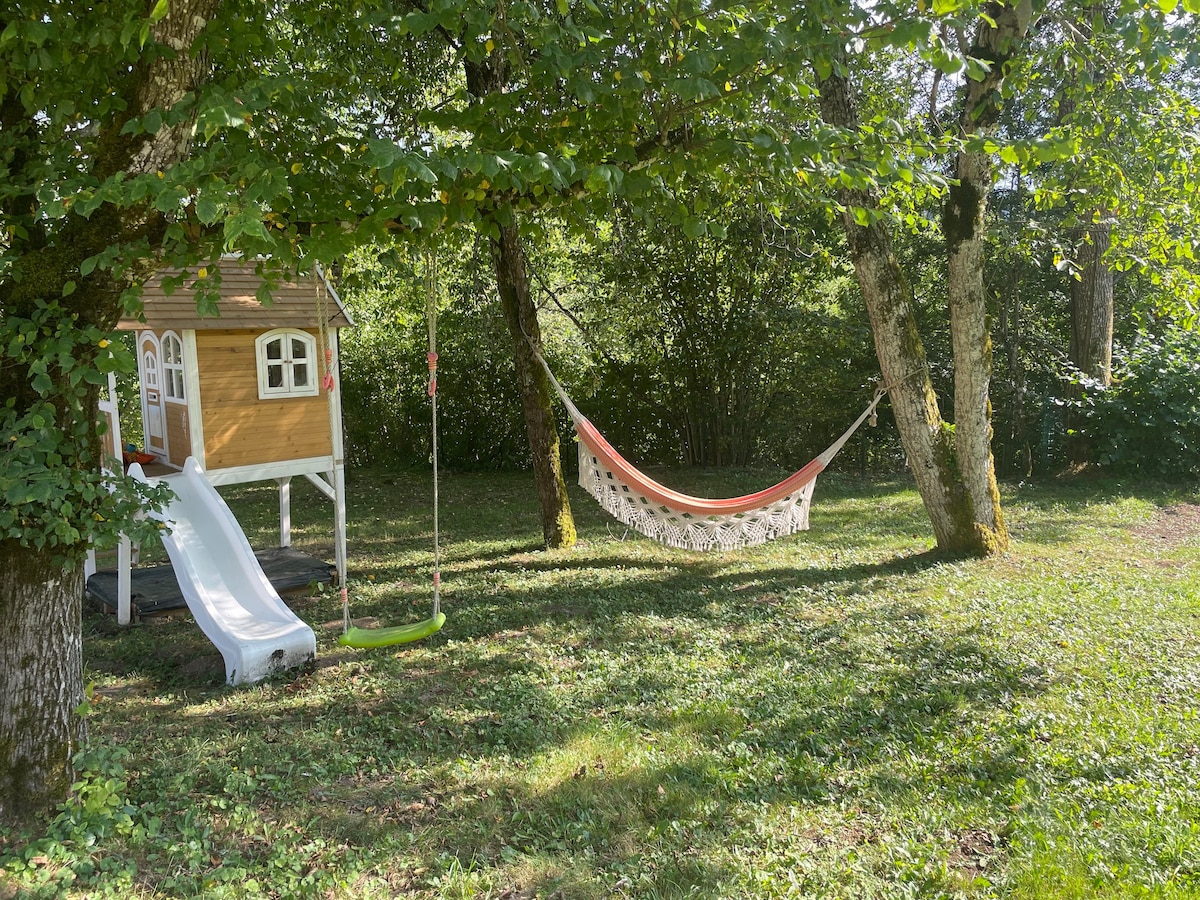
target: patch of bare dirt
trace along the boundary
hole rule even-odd
[[[1138,537],[1154,543],[1157,547],[1166,548],[1178,546],[1191,540],[1200,539],[1200,504],[1179,504],[1158,510],[1149,522],[1132,528],[1132,533]]]
[[[948,865],[970,881],[984,873],[989,861],[997,850],[997,842],[994,835],[984,829],[972,829],[960,835],[957,846],[953,849],[948,860]]]

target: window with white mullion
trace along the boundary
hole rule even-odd
[[[167,399],[182,403],[186,401],[184,375],[182,342],[174,332],[168,331],[163,335],[162,344],[162,357],[165,395]]]
[[[259,395],[261,399],[284,397],[313,396],[318,393],[317,380],[313,367],[316,354],[315,338],[309,333],[295,329],[277,329],[257,337],[256,352],[259,377]]]

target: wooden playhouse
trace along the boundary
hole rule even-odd
[[[144,453],[160,471],[180,470],[189,456],[196,460],[213,486],[273,480],[279,487],[280,547],[290,546],[290,481],[298,475],[307,478],[333,503],[336,568],[339,585],[346,580],[346,512],[338,337],[340,329],[353,324],[338,295],[320,273],[283,281],[271,290],[272,303],[266,307],[256,298],[263,281],[253,260],[224,259],[219,263],[220,295],[217,317],[200,316],[196,306],[196,278],[190,276],[168,296],[164,286],[165,272],[148,281],[143,292],[144,311],[139,319],[124,318],[117,328],[134,332],[139,374]],[[111,433],[120,435],[119,425],[109,413]],[[211,268],[203,276],[214,278]]]

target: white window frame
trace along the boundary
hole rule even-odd
[[[319,375],[316,338],[305,330],[291,328],[278,328],[256,337],[255,346],[258,379],[259,399],[271,399],[316,396],[319,392]],[[294,361],[291,356],[292,340],[300,340],[305,347],[306,353],[305,363],[308,367],[308,384],[300,386],[294,384]],[[266,347],[276,339],[281,339],[281,358],[277,360],[268,359]],[[270,386],[269,369],[276,366],[281,367],[283,377],[279,386]]]
[[[186,394],[184,370],[183,343],[179,335],[173,331],[166,331],[162,336],[160,348],[161,367],[163,372],[163,396],[167,401],[179,404],[186,404]]]

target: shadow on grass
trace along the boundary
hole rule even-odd
[[[931,790],[1002,812],[1026,770],[1030,736],[1007,713],[1023,699],[1046,689],[1046,675],[969,625],[928,616],[913,582],[956,562],[907,539],[922,522],[918,501],[898,490],[877,495],[843,486],[825,514],[849,523],[833,545],[828,531],[757,555],[707,557],[597,539],[574,555],[543,553],[529,527],[515,528],[504,509],[450,515],[444,631],[417,645],[356,654],[335,646],[333,633],[320,629],[317,668],[233,692],[187,674],[188,661],[213,651],[190,622],[120,631],[89,620],[88,665],[117,679],[110,704],[99,706],[94,733],[138,744],[142,778],[132,789],[169,782],[179,807],[227,797],[250,803],[266,820],[298,823],[388,865],[402,851],[433,871],[444,854],[496,870],[513,858],[537,861],[525,887],[599,896],[594,877],[645,879],[661,897],[718,891],[736,879],[740,822],[764,809],[819,807],[832,813],[862,804],[912,808]],[[391,624],[427,616],[430,592],[416,573],[429,557],[425,532],[363,535],[352,549],[360,570],[390,581],[351,609]],[[1022,491],[1020,501],[1049,524],[1044,539],[1053,541],[1058,508],[1064,528],[1098,498]],[[295,601],[308,622],[341,621],[336,597],[325,595]],[[589,537],[605,525],[598,513],[579,516]],[[482,481],[461,493],[486,500]],[[234,772],[252,772],[262,783],[248,786]]]
[[[638,559],[553,560],[497,566],[514,573],[621,566],[632,576],[653,572],[654,583],[590,584],[585,606],[570,585],[509,591],[461,590],[450,627],[421,646],[341,658],[334,666],[235,692],[192,686],[166,703],[150,695],[155,681],[177,690],[180,679],[149,660],[131,668],[149,687],[146,697],[122,696],[104,730],[160,729],[173,719],[187,722],[188,737],[178,745],[204,754],[173,774],[182,800],[227,796],[237,769],[289,779],[245,796],[273,820],[309,820],[319,833],[366,848],[391,841],[397,825],[423,835],[418,853],[430,867],[440,852],[497,866],[507,855],[544,856],[540,877],[559,889],[571,882],[577,855],[586,852],[604,871],[647,878],[661,896],[679,896],[732,879],[728,842],[739,810],[775,805],[852,803],[869,792],[887,802],[914,794],[929,783],[920,771],[890,766],[897,752],[934,751],[972,723],[987,722],[1013,698],[1042,689],[1037,674],[990,652],[970,629],[941,629],[912,604],[853,601],[841,612],[836,601],[871,579],[899,578],[940,564],[934,555],[875,564],[725,573],[716,562],[664,574]],[[1021,735],[996,734],[987,752],[943,776],[979,794],[1003,794],[1021,774]],[[581,746],[561,776],[528,779],[513,770],[540,768]],[[749,583],[758,595],[787,594],[773,603],[741,603],[733,592]],[[595,750],[596,738],[616,731],[618,750]],[[647,847],[675,847],[647,864]],[[646,754],[647,741],[675,750]],[[819,587],[815,600],[801,589]]]

